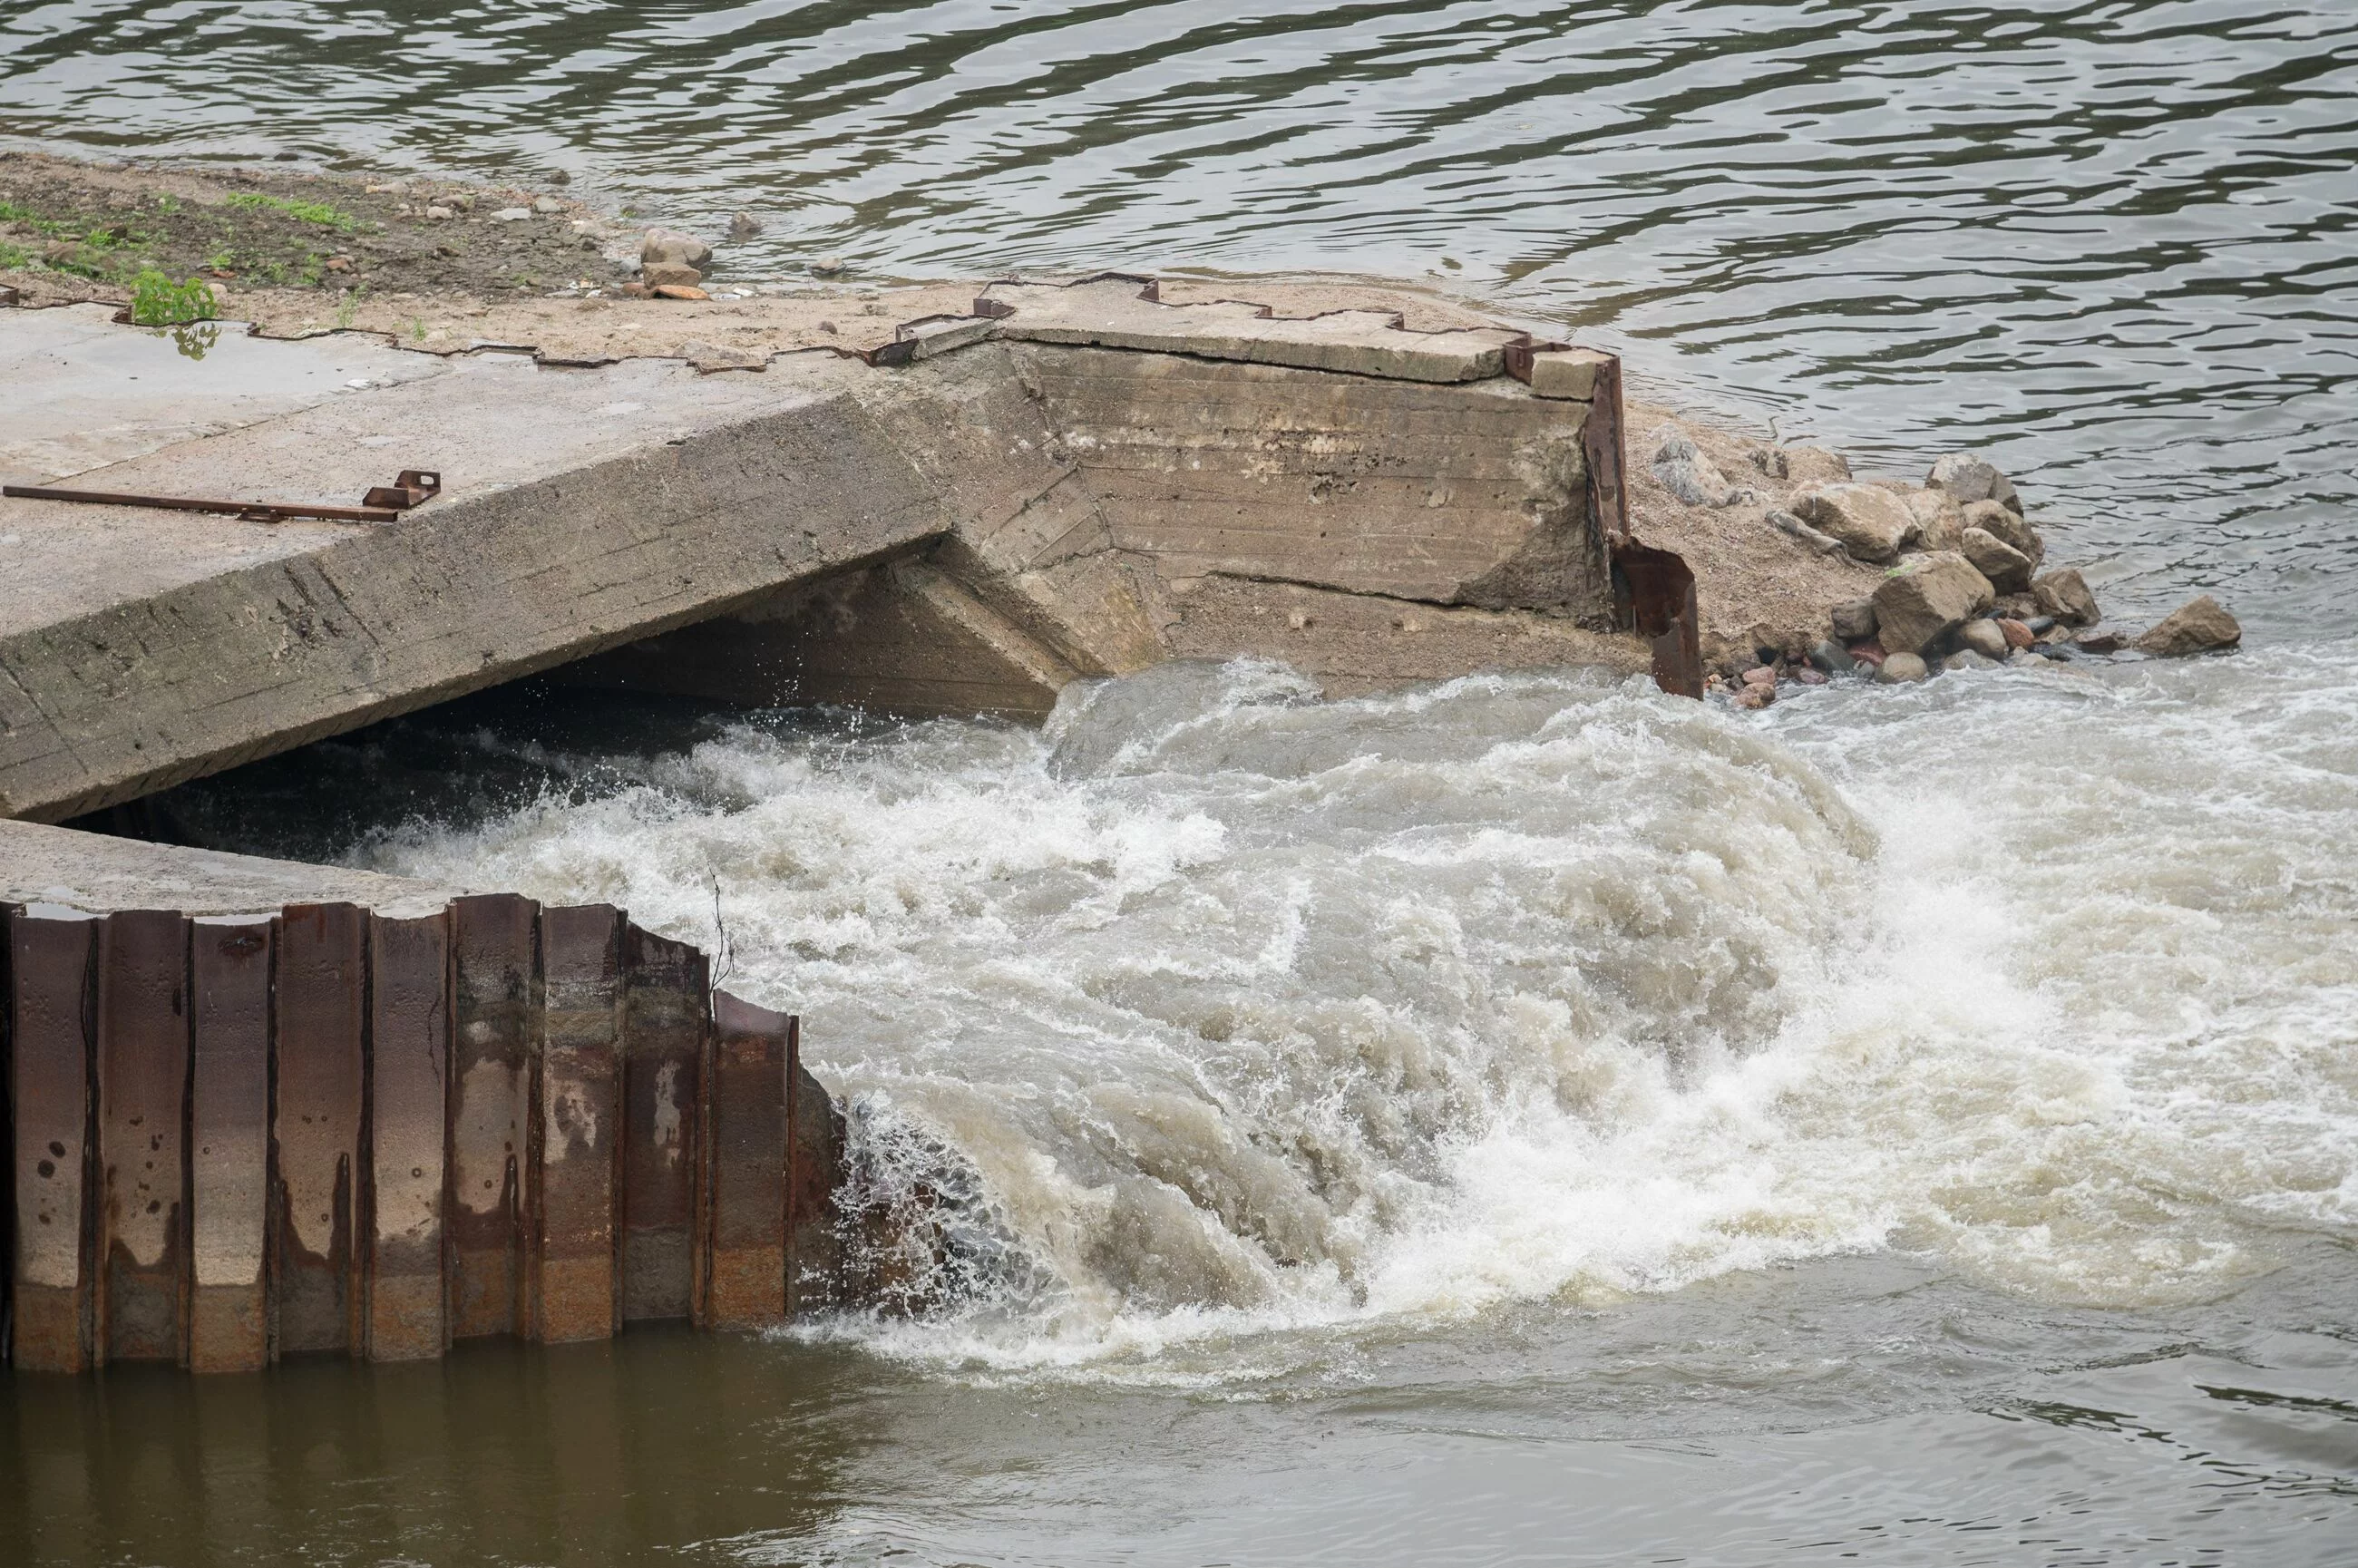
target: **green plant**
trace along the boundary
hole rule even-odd
[[[336,319],[339,329],[348,329],[352,325],[361,304],[368,293],[368,285],[362,283],[346,291],[336,307]]]
[[[64,222],[42,218],[32,211],[12,201],[0,199],[0,221],[22,224],[47,237],[63,237],[71,226]]]
[[[32,268],[36,264],[31,253],[20,247],[0,240],[0,270],[23,270]]]
[[[210,270],[223,272],[234,270],[234,254],[225,247],[213,253],[205,259],[203,265]]]
[[[255,192],[238,192],[226,199],[225,205],[248,210],[278,211],[302,222],[333,229],[340,232],[351,233],[360,227],[360,220],[324,203],[271,196]]]
[[[175,215],[181,210],[181,204],[178,199],[168,193],[157,195],[156,201],[157,211],[166,215]]]
[[[135,324],[157,327],[181,325],[215,319],[218,314],[218,304],[211,289],[201,280],[192,277],[178,285],[157,269],[144,269],[134,281],[131,316]]]
[[[427,340],[427,329],[422,318],[413,318],[410,326],[410,333],[413,341],[422,343]]]

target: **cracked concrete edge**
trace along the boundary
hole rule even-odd
[[[132,909],[171,909],[197,916],[271,915],[289,903],[351,902],[398,917],[432,914],[471,890],[351,868],[325,866],[145,842],[25,821],[0,819],[0,900],[94,915]]]

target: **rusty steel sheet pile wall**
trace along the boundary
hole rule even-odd
[[[5,1357],[19,1371],[87,1372],[113,1362],[172,1363],[200,1372],[255,1371],[284,1357],[325,1353],[393,1362],[438,1357],[454,1339],[506,1334],[548,1343],[606,1338],[633,1322],[678,1317],[712,1328],[761,1329],[840,1299],[833,1206],[842,1124],[824,1088],[800,1066],[798,1021],[713,990],[703,954],[637,928],[611,906],[553,908],[495,894],[459,899],[433,915],[397,919],[347,903],[287,904],[274,915],[193,919],[171,911],[80,912],[0,905],[0,1065]]]

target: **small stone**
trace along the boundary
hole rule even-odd
[[[817,330],[821,332],[832,335],[838,334],[838,329],[833,321],[828,319],[821,319],[817,324]]]
[[[2055,629],[2058,623],[2054,617],[2039,615],[2024,619],[2022,622],[2034,636],[2041,635]]]
[[[1960,630],[1959,637],[1965,648],[1993,662],[2005,659],[2012,645],[2001,624],[1996,621],[1983,619],[1969,622]]]
[[[1823,641],[1812,645],[1807,655],[1808,665],[1817,672],[1829,675],[1850,673],[1855,669],[1858,661],[1838,642]]]
[[[535,197],[531,204],[531,211],[541,216],[557,216],[568,211],[567,204],[558,199],[547,196]]]
[[[1707,455],[1703,454],[1691,438],[1674,430],[1662,437],[1650,467],[1654,478],[1677,499],[1689,506],[1723,507],[1734,502],[1740,493]]]
[[[530,207],[512,207],[496,211],[492,215],[494,221],[503,222],[528,222],[534,214]]]
[[[838,256],[828,254],[820,257],[809,264],[809,272],[821,276],[839,276],[847,270],[846,263]]]
[[[1877,677],[1881,684],[1900,684],[1920,682],[1927,678],[1929,671],[1923,660],[1913,654],[1897,653],[1888,655],[1881,664]]]
[[[1987,579],[1996,591],[2007,594],[2028,589],[2034,564],[2027,556],[1991,533],[1978,527],[1967,527],[1963,533],[1959,547],[1965,557]]]
[[[728,229],[728,236],[731,241],[741,243],[752,240],[763,232],[763,226],[747,212],[741,211],[732,215]]]
[[[456,217],[455,211],[449,207],[439,205],[428,205],[425,211],[425,216],[430,221],[449,221]]]
[[[1950,655],[1942,661],[1942,671],[1952,673],[1973,669],[1995,668],[1998,662],[1972,648],[1966,648]]]
[[[655,297],[688,301],[704,301],[709,298],[708,293],[699,288],[677,285],[658,285],[653,287],[650,291]]]
[[[1875,605],[1872,598],[1860,598],[1834,605],[1830,615],[1831,628],[1835,638],[1846,643],[1874,637],[1877,628]]]
[[[2021,648],[2010,653],[2006,663],[2016,667],[2035,667],[2047,665],[2051,661],[2027,648]]]
[[[548,183],[561,187],[569,185],[571,177],[568,171],[557,168],[547,176]]]
[[[1761,685],[1773,686],[1777,679],[1777,673],[1772,665],[1756,665],[1741,672],[1741,681],[1747,685]]]
[[[1820,532],[1790,513],[1781,509],[1771,509],[1765,514],[1765,520],[1780,532],[1799,540],[1819,554],[1832,555],[1844,553],[1844,547],[1840,541]]]
[[[340,255],[330,257],[324,265],[326,271],[339,273],[350,272],[353,265],[351,258]]]
[[[2035,567],[2043,559],[2045,550],[2043,540],[2017,514],[1999,503],[1985,501],[1965,505],[1962,510],[1963,526],[1983,528],[2028,557]]]
[[[2093,625],[2101,619],[2096,601],[2077,568],[2064,568],[2038,577],[2030,586],[2039,612],[2054,617],[2058,622],[2073,625]]]
[[[1942,457],[1933,464],[1926,481],[1928,488],[1945,491],[1964,506],[1977,501],[1996,501],[2020,514],[2022,509],[2014,486],[2003,471],[1979,454],[1957,453]]]
[[[1740,687],[1735,697],[1736,706],[1749,709],[1764,708],[1775,702],[1776,695],[1774,684],[1762,685],[1747,683]]]
[[[1963,555],[1953,552],[1929,552],[1911,557],[1886,577],[1874,594],[1880,642],[1894,654],[1920,653],[1989,609],[1996,595],[1989,583]]]
[[[2009,649],[2019,650],[2030,647],[2036,640],[2036,633],[2031,625],[2018,620],[2000,619],[1996,622]]]
[[[2133,645],[2141,652],[2161,657],[2179,657],[2234,647],[2240,643],[2241,630],[2238,621],[2212,596],[2202,595],[2183,605],[2139,638]]]
[[[1942,491],[1924,489],[1906,493],[1906,502],[1918,524],[1917,546],[1927,550],[1958,550],[1965,524],[1964,513],[1954,499]]]
[[[2072,639],[2072,645],[2083,653],[2097,654],[2111,654],[2119,651],[2127,644],[2128,640],[2125,633],[2112,625],[2097,625],[2081,633]]]
[[[641,280],[651,287],[668,285],[696,287],[703,282],[703,274],[695,267],[675,263],[657,262],[646,264],[642,267]]]
[[[642,264],[670,264],[700,269],[706,268],[713,257],[710,244],[689,234],[658,227],[645,231],[641,249]]]
[[[1849,463],[1842,455],[1822,448],[1781,445],[1755,448],[1750,455],[1754,464],[1768,477],[1791,483],[1807,485],[1848,482],[1853,477]]]
[[[1812,667],[1804,667],[1793,671],[1792,678],[1796,683],[1806,686],[1820,686],[1827,684],[1829,676],[1826,673]]]
[[[1888,490],[1864,484],[1838,484],[1802,492],[1791,499],[1789,509],[1807,523],[1841,542],[1855,558],[1876,563],[1888,562],[1917,537],[1920,525],[1901,497]]]
[[[707,374],[722,371],[738,370],[760,372],[767,369],[768,355],[763,351],[717,346],[700,341],[691,340],[681,343],[679,352],[695,370]]]

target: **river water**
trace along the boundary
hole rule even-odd
[[[730,946],[732,989],[804,1012],[814,1062],[852,1108],[864,1198],[947,1193],[946,1311],[822,1324],[773,1342],[643,1334],[590,1350],[469,1346],[438,1368],[287,1367],[262,1379],[1,1384],[0,1558],[29,1562],[1204,1563],[1372,1563],[2336,1564],[2358,1556],[2358,557],[2352,350],[2358,330],[2358,16],[2342,5],[1130,5],[338,6],[75,3],[0,6],[0,134],[51,144],[542,178],[708,229],[743,207],[769,226],[735,265],[776,271],[827,249],[882,276],[1069,264],[1408,275],[1617,347],[1662,395],[1830,439],[1887,473],[1980,446],[2016,474],[2051,544],[2128,617],[2212,589],[2244,619],[2242,654],[2044,677],[1995,670],[1903,690],[1833,686],[1747,716],[1577,674],[1522,676],[1323,704],[1281,667],[1178,667],[1071,693],[1046,729],[648,710],[510,693],[326,744],[180,802],[219,843],[626,904],[643,924]]]

